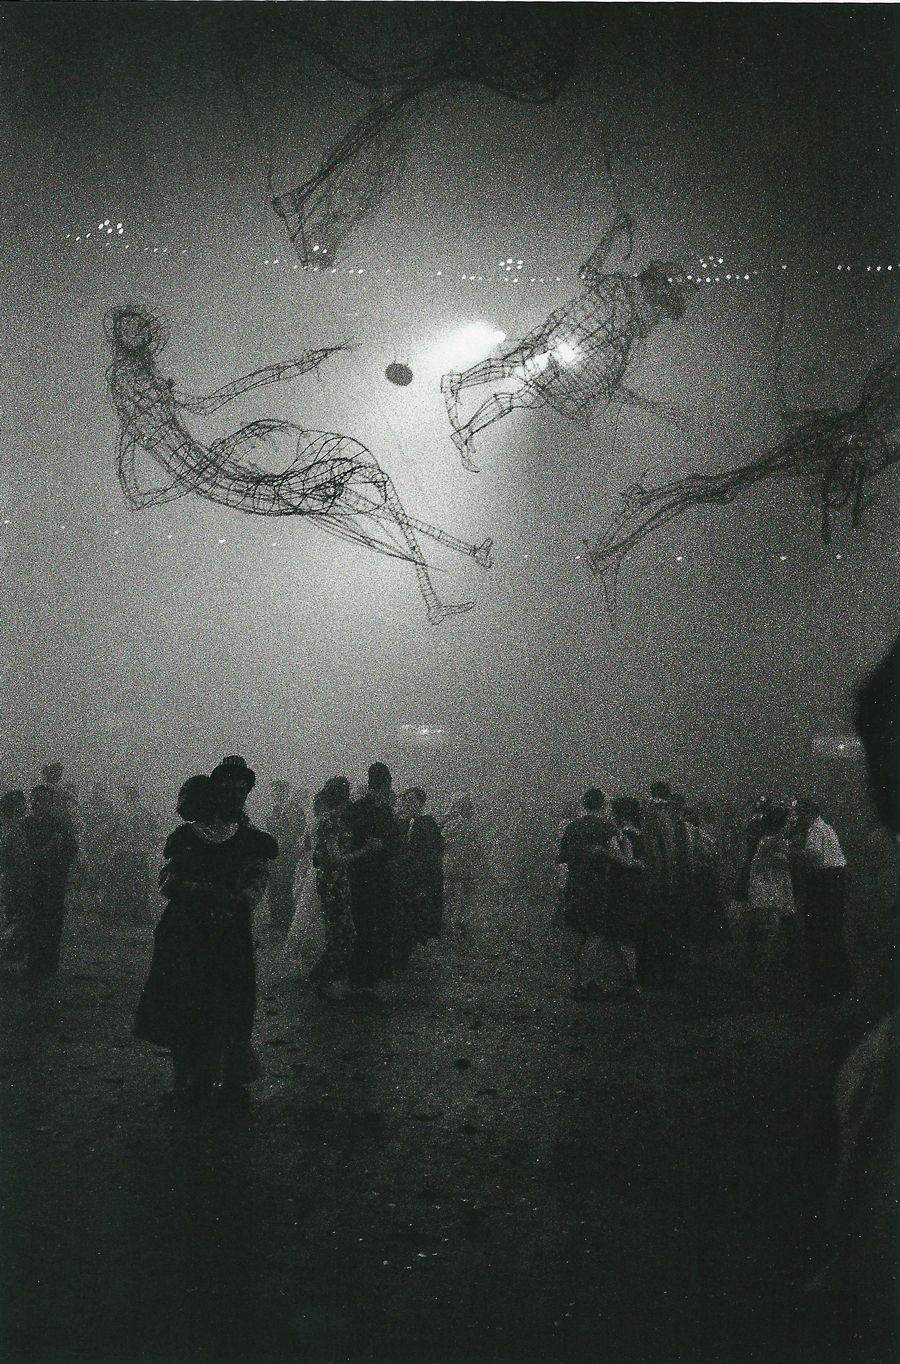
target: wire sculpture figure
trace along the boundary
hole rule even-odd
[[[492,540],[472,545],[427,522],[407,514],[390,477],[364,445],[348,436],[306,429],[286,420],[262,419],[248,423],[230,435],[204,445],[184,423],[184,414],[209,415],[242,394],[317,370],[331,355],[348,348],[344,345],[310,350],[296,359],[259,369],[206,396],[189,396],[161,374],[157,360],[168,341],[168,330],[152,313],[138,306],[114,309],[106,317],[106,334],[114,356],[107,373],[109,391],[120,421],[116,469],[122,489],[133,510],[156,506],[192,492],[235,510],[263,516],[308,517],[328,533],[413,564],[430,623],[437,624],[448,617],[472,609],[474,602],[444,604],[439,600],[417,538],[425,537],[490,568]],[[163,470],[166,481],[155,487],[142,486],[136,461],[143,452]],[[288,448],[292,459],[280,472],[270,472],[255,461],[262,454],[278,453]]]
[[[450,26],[419,59],[374,61],[355,58],[321,33],[317,23],[331,23],[331,11],[301,6],[287,16],[291,33],[335,67],[377,94],[374,103],[322,157],[316,172],[300,185],[272,198],[272,208],[283,221],[302,266],[308,267],[318,254],[333,264],[342,246],[359,226],[371,219],[400,180],[412,112],[422,95],[449,81],[466,81],[484,85],[520,102],[539,103],[555,101],[569,79],[575,58],[575,28],[571,14],[554,14],[551,7],[526,7],[511,16],[500,6],[483,6],[461,27],[457,16],[445,14],[437,16]],[[424,7],[427,21],[432,21],[432,7]]]
[[[452,372],[442,376],[441,387],[451,425],[451,437],[467,470],[478,472],[473,456],[475,434],[517,409],[550,405],[564,417],[588,429],[597,409],[608,404],[615,395],[634,405],[653,407],[653,403],[625,386],[624,377],[635,344],[664,320],[680,321],[693,286],[677,276],[677,265],[652,261],[638,274],[606,272],[606,262],[619,236],[625,237],[625,259],[632,250],[632,225],[627,213],[619,215],[579,272],[588,289],[550,314],[547,319],[497,357],[487,359],[462,372]],[[494,391],[465,423],[460,421],[460,394],[466,389],[515,380],[515,389]]]
[[[623,562],[635,547],[664,526],[685,514],[690,508],[708,504],[728,505],[749,488],[772,478],[815,479],[821,511],[821,535],[824,543],[831,541],[833,514],[849,506],[852,527],[859,528],[865,506],[865,486],[900,460],[900,350],[895,349],[866,377],[857,406],[845,411],[832,408],[784,413],[785,439],[752,461],[719,474],[692,474],[652,488],[637,484],[623,492],[624,509],[586,555],[591,568],[614,593]]]

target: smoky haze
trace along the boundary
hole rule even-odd
[[[556,105],[526,106],[474,85],[445,86],[423,98],[400,188],[353,241],[338,275],[298,271],[267,191],[300,182],[367,102],[362,91],[239,6],[30,6],[3,6],[2,166],[0,448],[2,452],[4,780],[18,786],[47,758],[60,757],[76,779],[137,775],[168,805],[180,777],[238,751],[262,774],[313,784],[341,769],[357,780],[372,757],[387,757],[402,783],[422,778],[446,795],[468,786],[485,800],[554,799],[594,781],[617,792],[662,776],[692,791],[721,794],[851,780],[813,755],[812,736],[848,728],[848,694],[897,627],[897,478],[885,478],[858,532],[840,517],[831,545],[822,545],[814,489],[783,481],[672,524],[626,562],[614,620],[580,555],[613,514],[621,487],[742,461],[778,436],[780,409],[854,405],[865,375],[895,341],[897,244],[894,9],[880,6],[585,6],[579,66]],[[255,393],[202,425],[211,439],[256,416],[274,415],[363,440],[394,477],[409,511],[474,541],[493,534],[496,565],[489,574],[439,550],[430,556],[444,600],[476,599],[476,610],[434,629],[426,623],[411,567],[332,540],[304,521],[256,519],[192,497],[132,514],[115,479],[116,418],[106,395],[104,313],[131,300],[150,303],[172,328],[162,367],[186,391],[201,392],[310,347],[354,341],[319,374]],[[635,260],[680,260],[688,271],[712,255],[751,280],[702,288],[680,324],[658,328],[629,373],[635,388],[681,415],[611,410],[582,431],[550,411],[517,413],[481,434],[477,477],[460,469],[439,391],[442,341],[474,320],[520,336],[578,289],[577,270],[623,201],[636,223]],[[394,389],[383,376],[393,359],[411,365],[414,383]],[[781,288],[786,289],[782,366],[777,366]],[[507,258],[524,261],[518,285],[503,278]],[[384,32],[409,22],[382,6]],[[124,228],[103,244],[105,220]]]

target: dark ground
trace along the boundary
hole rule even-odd
[[[255,1086],[252,1116],[178,1113],[160,1099],[170,1080],[166,1056],[130,1037],[131,1010],[149,958],[151,928],[120,931],[84,915],[69,923],[64,970],[53,984],[0,981],[4,1098],[2,1118],[3,1361],[225,1362],[330,1361],[443,1364],[453,1361],[634,1361],[783,1364],[855,1358],[837,1324],[798,1292],[813,1263],[821,1201],[834,1153],[827,1113],[830,1019],[822,1013],[779,1004],[763,1010],[745,989],[740,951],[725,944],[711,973],[696,973],[686,991],[652,993],[647,1003],[576,1003],[569,998],[570,970],[539,912],[509,906],[483,915],[466,936],[432,945],[377,1009],[323,1003],[278,976],[263,947],[257,1038],[266,1073]],[[499,938],[500,914],[518,931]]]

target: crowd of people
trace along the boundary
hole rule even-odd
[[[809,998],[816,1003],[835,1002],[852,984],[844,926],[848,866],[838,836],[810,797],[779,803],[764,795],[755,802],[747,819],[715,824],[708,813],[688,806],[684,798],[663,781],[652,784],[648,800],[624,796],[609,800],[598,787],[584,792],[579,814],[571,814],[559,829],[559,917],[565,926],[581,936],[576,997],[602,997],[623,992],[639,997],[643,986],[676,984],[685,964],[702,966],[709,945],[738,932],[747,942],[750,981],[763,996],[771,990],[779,964],[805,964]]]
[[[849,869],[839,836],[813,799],[757,799],[744,818],[691,805],[664,781],[652,783],[647,797],[608,796],[596,786],[565,812],[551,849],[557,870],[555,892],[536,863],[500,897],[470,797],[458,797],[441,820],[429,814],[426,790],[414,786],[395,795],[388,766],[375,761],[354,797],[346,775],[325,781],[307,814],[307,793],[274,780],[266,829],[254,826],[244,808],[257,776],[236,754],[183,783],[176,806],[181,822],[164,840],[136,787],[124,787],[116,804],[98,784],[83,807],[59,763],[45,765],[29,799],[17,788],[0,796],[0,888],[2,892],[4,973],[14,968],[28,981],[56,973],[66,912],[85,909],[148,929],[157,891],[164,904],[154,932],[152,960],[135,1014],[134,1034],[172,1053],[174,1100],[191,1105],[213,1102],[243,1106],[259,1065],[252,1041],[257,995],[254,915],[268,895],[270,947],[325,1001],[376,1005],[380,984],[407,967],[415,949],[455,927],[464,945],[467,911],[479,896],[496,904],[498,920],[517,913],[523,897],[546,894],[548,927],[576,944],[575,998],[601,1001],[621,995],[645,1002],[647,990],[681,988],[709,967],[712,945],[742,934],[748,973],[764,993],[782,961],[802,973],[810,1005],[835,1007],[854,989],[844,924]],[[830,1257],[812,1287],[826,1292],[856,1254],[880,1198],[884,1204],[871,1276],[885,1273],[895,1186],[892,1137],[896,1115],[896,961],[890,947],[880,965],[881,987],[857,1009],[835,1095],[841,1127],[841,1165],[833,1197]],[[857,721],[880,825],[896,838],[900,829],[897,805],[898,646],[860,693]]]
[[[67,913],[90,911],[118,923],[147,924],[153,903],[154,855],[162,846],[159,820],[145,807],[137,786],[125,785],[116,801],[103,783],[95,783],[85,801],[81,799],[77,785],[63,780],[65,772],[59,761],[43,765],[40,781],[27,794],[19,787],[0,795],[0,890],[3,906],[2,953],[4,961],[21,963],[27,977],[51,976],[58,967],[63,924]]]

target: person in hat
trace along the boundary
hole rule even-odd
[[[243,1106],[246,1101],[245,1083],[254,1078],[257,1069],[251,1042],[256,1000],[256,979],[251,916],[265,891],[269,866],[279,851],[274,837],[237,818],[238,792],[232,789],[228,780],[198,775],[183,785],[176,807],[184,823],[167,838],[160,884],[168,904],[157,926],[150,972],[137,1009],[134,1032],[138,1037],[172,1049],[176,1097],[203,1101],[216,1092],[223,1100]],[[245,799],[247,780],[238,774],[239,789]]]
[[[244,758],[238,755],[233,755],[224,758],[213,770],[210,777],[216,789],[223,818],[232,819],[237,822],[250,822],[244,812],[244,805],[256,782],[256,774],[247,764]]]

